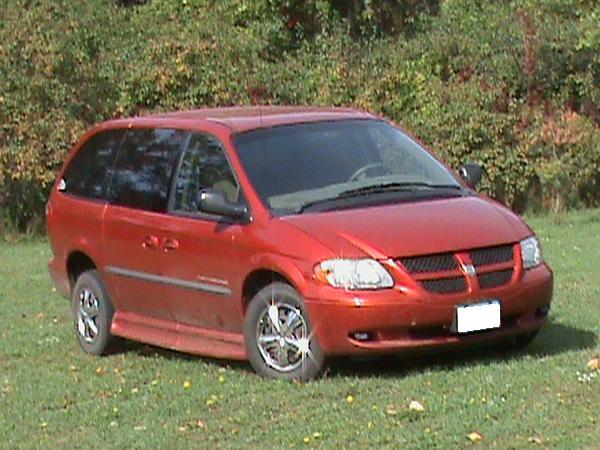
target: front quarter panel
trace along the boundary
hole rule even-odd
[[[315,239],[309,236],[304,232],[276,218],[261,222],[256,222],[240,227],[233,233],[232,238],[235,243],[237,264],[240,268],[232,274],[231,284],[234,296],[240,301],[240,311],[242,315],[245,307],[243,303],[243,289],[246,279],[255,272],[261,270],[269,270],[281,275],[291,282],[302,296],[308,295],[311,284],[313,266],[315,262],[324,259],[335,257],[334,253]]]

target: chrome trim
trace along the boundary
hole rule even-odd
[[[79,299],[76,310],[76,327],[79,334],[84,341],[89,344],[94,344],[101,332],[98,322],[98,318],[100,309],[100,301],[89,289],[85,288],[79,293]]]
[[[273,299],[273,303],[264,308],[256,324],[256,340],[260,354],[267,365],[278,372],[283,373],[290,372],[297,369],[305,364],[310,356],[310,335],[308,331],[308,326],[301,310],[295,306],[284,301]]]
[[[233,292],[227,287],[209,283],[189,281],[175,278],[157,275],[144,272],[131,270],[113,266],[106,266],[105,270],[110,273],[121,276],[152,282],[171,285],[187,289],[202,291],[218,295],[230,296]]]
[[[461,263],[461,266],[465,274],[471,277],[473,277],[477,275],[477,272],[475,266],[472,264],[465,264]]]

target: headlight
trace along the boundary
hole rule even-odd
[[[389,272],[376,260],[368,259],[333,259],[324,261],[315,266],[315,277],[319,280],[328,284],[334,287],[343,288],[351,290],[376,289],[391,288],[395,284]]]
[[[539,265],[543,262],[542,251],[541,245],[537,237],[533,236],[524,240],[520,242],[521,253],[523,265],[524,268],[527,269],[535,267]]]

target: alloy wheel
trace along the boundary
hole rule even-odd
[[[79,295],[79,300],[77,310],[77,330],[80,336],[88,343],[93,343],[98,336],[99,330],[98,324],[99,304],[98,298],[88,289],[83,289]]]
[[[264,309],[257,322],[256,331],[256,340],[261,355],[268,366],[280,372],[290,372],[301,366],[310,355],[310,337],[308,333],[308,325],[302,314],[302,311],[295,306],[284,302],[272,301],[270,305]]]

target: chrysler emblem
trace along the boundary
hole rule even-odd
[[[475,276],[476,275],[476,271],[475,267],[471,264],[463,264],[462,266],[464,273],[471,277]]]

